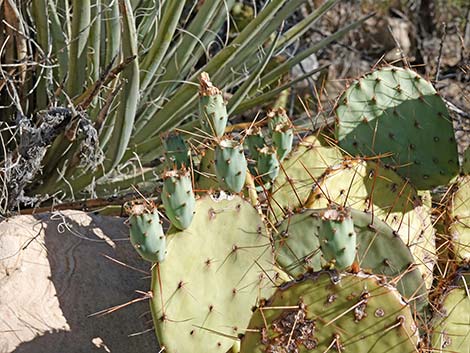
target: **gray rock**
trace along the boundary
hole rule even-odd
[[[0,223],[0,353],[51,353],[110,352],[117,353],[140,352],[159,352],[152,325],[148,300],[140,301],[108,315],[89,317],[94,313],[142,297],[136,290],[147,292],[150,286],[150,264],[140,259],[128,241],[128,231],[123,218],[97,216],[77,211],[67,211],[59,213],[12,217]],[[136,268],[132,269],[119,265],[106,257],[106,255]],[[149,330],[142,335],[132,334]]]

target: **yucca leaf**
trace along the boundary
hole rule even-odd
[[[159,26],[157,35],[149,50],[145,55],[141,65],[141,90],[145,91],[146,88],[155,77],[154,76],[159,68],[162,60],[164,57],[172,41],[179,20],[186,1],[180,0],[178,1],[171,1],[167,2],[163,11],[163,16]]]
[[[86,50],[90,28],[91,14],[91,0],[73,0],[72,32],[70,40],[69,61],[69,69],[67,83],[67,94],[72,97],[80,94],[86,81],[85,74],[87,58],[87,50]]]
[[[124,57],[136,57],[123,71],[121,79],[125,81],[123,88],[119,97],[119,105],[112,125],[114,125],[113,132],[106,150],[105,170],[113,169],[121,160],[127,147],[132,132],[139,96],[139,65],[137,55],[137,37],[134,19],[131,6],[129,0],[119,0],[119,6],[123,22],[122,39],[122,48]]]

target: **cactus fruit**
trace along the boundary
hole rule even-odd
[[[255,126],[253,126],[253,127],[247,130],[246,135],[244,141],[244,143],[250,154],[253,159],[257,160],[258,158],[259,151],[265,144],[265,140],[262,133],[261,129]]]
[[[456,190],[451,196],[450,204],[448,212],[451,219],[448,232],[450,235],[452,240],[451,242],[455,258],[460,262],[470,262],[470,175],[466,175],[459,178],[454,186]]]
[[[167,253],[166,246],[166,239],[156,206],[150,202],[135,204],[137,203],[132,203],[126,206],[126,211],[129,215],[130,237],[131,243],[142,258],[148,261],[158,263],[164,261]]]
[[[165,153],[165,159],[168,167],[172,168],[176,167],[178,169],[190,166],[190,157],[189,150],[184,140],[181,135],[177,131],[172,131],[165,134],[162,139]]]
[[[357,238],[357,253],[356,258],[361,267],[375,274],[382,275],[392,278],[398,278],[397,288],[405,298],[417,298],[413,305],[420,311],[427,302],[425,286],[419,270],[413,266],[414,260],[408,248],[388,225],[378,219],[371,214],[351,209],[351,215],[354,225]],[[297,277],[308,271],[319,271],[325,264],[320,255],[320,237],[319,232],[322,221],[322,215],[326,209],[308,210],[285,219],[277,228],[277,236],[275,240],[275,261],[285,271],[293,277]]]
[[[277,158],[276,152],[273,148],[267,147],[263,147],[265,148],[260,149],[258,154],[257,163],[257,168],[258,174],[262,177],[263,181],[267,183],[275,180],[279,173],[279,162]]]
[[[445,296],[440,306],[439,310],[435,315],[433,322],[432,344],[433,352],[441,352],[468,353],[470,350],[470,300],[466,288],[456,288],[449,291]]]
[[[399,174],[409,179],[419,189],[430,189],[438,185],[447,184],[459,171],[457,148],[451,118],[444,102],[430,83],[411,70],[393,67],[385,67],[366,75],[352,84],[340,97],[336,110],[337,121],[336,136],[341,147],[354,156],[373,156],[392,153],[389,157],[383,158],[384,162],[396,167]]]
[[[318,235],[320,243],[320,248],[324,258],[328,263],[333,265],[337,269],[341,270],[351,266],[355,258],[356,252],[356,233],[354,227],[354,223],[347,208],[328,208],[321,213],[321,221],[319,226]]]
[[[247,162],[243,150],[243,146],[235,140],[223,139],[217,144],[215,151],[215,171],[220,184],[226,186],[231,191],[237,193],[241,191],[245,182],[247,166]]]
[[[200,84],[199,97],[199,113],[202,129],[211,136],[220,137],[224,134],[228,119],[228,116],[225,103],[221,91],[211,83],[209,76],[206,72],[201,72],[199,79]]]
[[[199,164],[199,169],[197,173],[197,185],[196,189],[203,191],[215,190],[219,189],[219,185],[217,180],[215,168],[215,153],[214,149],[208,147],[201,152],[202,157]]]
[[[409,248],[423,276],[426,280],[427,288],[431,287],[433,270],[436,259],[435,235],[429,207],[423,204],[416,190],[391,169],[383,167],[380,163],[358,159],[354,160],[347,159],[341,164],[328,169],[323,176],[318,179],[304,207],[314,209],[327,207],[331,203],[336,203],[360,210],[372,212],[378,218],[387,223]]]
[[[313,135],[307,137],[301,141],[298,147],[283,161],[281,170],[273,185],[271,193],[271,218],[278,219],[282,218],[284,214],[290,214],[296,207],[301,207],[309,195],[315,179],[321,176],[326,168],[337,163],[342,159],[341,152],[337,148],[325,146],[320,139]]]
[[[278,108],[268,113],[268,125],[272,142],[276,149],[277,154],[279,161],[283,161],[286,156],[291,152],[293,144],[294,132],[293,126],[290,120],[287,116],[286,111],[282,108]]]
[[[272,294],[272,286],[267,277],[273,276],[270,242],[265,230],[262,219],[255,208],[238,196],[228,196],[222,193],[218,199],[208,196],[197,199],[194,219],[188,229],[181,231],[172,228],[168,233],[168,255],[166,261],[154,267],[152,274],[152,293],[151,308],[157,334],[160,344],[165,347],[165,352],[176,353],[196,352],[217,353],[225,353],[231,348],[238,335],[246,328],[252,313],[251,308],[256,305],[259,295],[267,296]]]
[[[259,307],[254,314],[241,343],[241,353],[264,353],[333,352],[410,353],[415,352],[419,340],[418,331],[409,307],[394,288],[383,283],[383,279],[378,277],[361,273],[355,274],[339,274],[332,272],[306,274],[302,279],[281,286],[270,299]]]
[[[161,199],[168,217],[174,226],[179,229],[186,229],[190,224],[193,218],[195,203],[195,198],[192,186],[191,176],[189,170],[183,168],[179,170],[172,170],[165,173],[163,177],[163,190],[161,195]]]

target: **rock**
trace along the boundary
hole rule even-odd
[[[12,217],[0,223],[0,353],[27,353],[100,352],[127,353],[131,351],[144,353],[157,351],[157,344],[152,327],[148,301],[144,300],[104,316],[89,315],[143,296],[135,291],[147,292],[150,286],[149,265],[139,258],[128,241],[128,231],[123,218],[96,216],[77,211],[66,211],[59,213]],[[135,268],[123,267],[105,256],[111,257]],[[130,335],[147,330],[147,333],[135,336]]]

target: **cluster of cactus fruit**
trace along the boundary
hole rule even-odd
[[[200,76],[200,134],[187,136],[182,132],[171,132],[163,136],[166,170],[163,174],[160,192],[161,208],[148,201],[128,206],[131,242],[142,257],[152,263],[151,307],[156,333],[162,347],[169,353],[200,352],[214,353],[385,352],[468,352],[470,345],[470,297],[468,290],[470,255],[470,179],[467,153],[460,167],[451,119],[444,103],[430,83],[411,70],[393,67],[384,67],[366,75],[350,85],[337,101],[335,135],[326,130],[305,136],[293,124],[282,107],[269,111],[264,118],[239,128],[227,129],[228,115],[222,94],[205,73]],[[439,200],[434,187],[448,185],[446,195]],[[165,234],[162,222],[165,218],[171,222]]]

